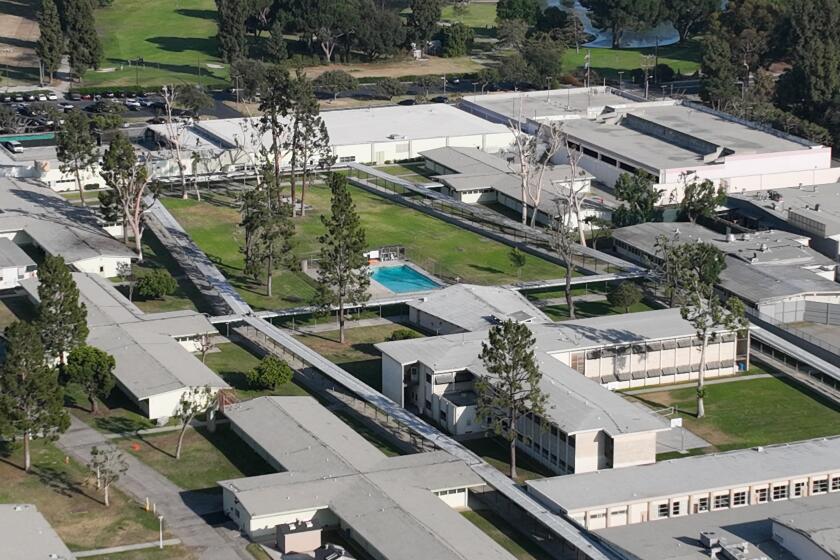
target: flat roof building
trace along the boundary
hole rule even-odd
[[[548,400],[544,418],[522,419],[520,448],[537,460],[557,472],[586,472],[655,462],[656,433],[670,428],[661,418],[613,393],[609,388],[624,388],[690,381],[698,376],[700,348],[695,329],[681,317],[679,309],[661,310],[553,323],[528,324],[536,342],[535,350],[542,377],[540,386]],[[382,353],[382,385],[384,394],[399,404],[428,417],[447,431],[456,435],[484,431],[485,427],[476,416],[475,380],[487,374],[479,355],[482,343],[487,340],[487,328],[477,331],[427,338],[381,343],[374,346]],[[721,329],[707,350],[707,376],[731,375],[747,364],[749,337],[739,340],[736,333]]]
[[[466,464],[443,451],[388,457],[311,397],[261,397],[227,407],[225,411],[233,430],[281,473],[218,482],[223,492],[223,509],[245,535],[253,539],[265,538],[274,533],[276,526],[291,523],[310,523],[314,528],[339,530],[375,558],[387,560],[512,560],[512,556],[456,511],[468,507],[468,490],[485,484]]]
[[[692,515],[840,492],[840,437],[800,442],[677,459],[623,469],[529,481],[527,485],[528,492],[552,510],[565,515],[590,530],[649,522],[668,518]]]
[[[573,148],[581,154],[580,164],[602,182],[611,187],[622,173],[644,172],[652,176],[657,187],[664,191],[661,204],[679,202],[686,183],[708,179],[731,193],[808,184],[837,182],[840,178],[840,168],[832,167],[830,148],[690,102],[671,100],[648,102],[605,87],[597,87],[522,94],[496,94],[467,97],[461,104],[461,108],[495,122],[522,121],[532,133],[544,122],[562,122]]]
[[[36,187],[14,179],[0,178],[0,235],[19,246],[36,248],[50,255],[62,256],[67,264],[76,270],[108,277],[115,277],[119,267],[130,263],[137,255],[102,229],[95,215],[87,208],[74,206],[62,197],[43,187]]]
[[[2,539],[2,560],[72,560],[76,558],[34,504],[0,504],[0,539]]]
[[[773,538],[778,544],[798,558],[812,560],[835,560],[840,557],[840,503],[836,506],[778,515],[772,519]]]
[[[74,273],[73,277],[80,292],[80,300],[86,305],[89,330],[87,343],[113,355],[116,363],[114,374],[118,386],[150,419],[164,422],[175,414],[183,394],[193,388],[208,386],[215,392],[230,386],[190,352],[196,350],[196,340],[204,336],[217,334],[217,330],[204,315],[193,311],[181,311],[146,314],[129,301],[109,282],[94,275]],[[37,301],[37,280],[22,283],[31,298]]]
[[[18,287],[21,281],[36,276],[37,265],[34,260],[9,238],[5,237],[0,237],[0,290],[11,289]]]
[[[651,222],[617,229],[613,231],[614,248],[618,254],[631,260],[649,265],[661,261],[656,244],[661,235],[674,243],[690,243],[700,241],[713,244],[726,255],[726,267],[720,275],[720,290],[735,295],[765,315],[784,322],[802,321],[808,303],[840,303],[840,284],[836,283],[836,263],[808,247],[808,237],[783,231],[769,230],[738,234],[721,234],[699,225],[690,223],[655,223]]]

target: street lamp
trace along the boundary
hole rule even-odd
[[[622,91],[623,87],[623,81],[622,79],[624,71],[620,71],[618,72],[619,80],[619,91]]]
[[[446,92],[446,77],[445,75],[441,77],[443,84],[443,93],[445,96]]]
[[[547,101],[551,100],[550,99],[551,83],[552,77],[550,76],[546,76],[547,96]]]
[[[159,524],[159,548],[163,550],[163,522],[164,518],[162,514],[158,516]]]

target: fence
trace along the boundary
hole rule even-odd
[[[746,308],[746,315],[753,322],[782,338],[794,344],[799,345],[803,349],[836,366],[840,367],[840,348],[826,341],[816,337],[800,329],[791,326],[751,308]]]

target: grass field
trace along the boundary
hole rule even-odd
[[[495,28],[496,24],[496,3],[470,3],[463,14],[456,14],[453,5],[445,5],[441,13],[441,20],[449,22],[460,22],[470,27],[482,29],[489,28]]]
[[[696,419],[696,393],[694,388],[677,389],[645,394],[627,398],[638,399],[656,409],[673,406],[678,407],[687,428],[708,441],[718,450],[726,450],[782,443],[840,434],[840,409],[832,405],[783,377],[744,380],[706,386],[706,416],[702,419]]]
[[[332,331],[305,335],[301,334],[295,335],[299,340],[314,350],[321,354],[376,390],[381,390],[381,358],[379,352],[374,348],[373,344],[385,341],[394,331],[403,329],[414,330],[402,325],[396,324],[367,327],[355,327],[351,329],[346,329],[346,343],[343,345],[338,342],[338,331]]]
[[[551,560],[550,556],[537,545],[516,531],[508,522],[489,510],[463,511],[463,516],[481,530],[518,560]]]
[[[510,472],[510,458],[509,449],[506,442],[496,436],[464,441],[463,445],[481,457],[488,463],[506,475]],[[554,476],[553,472],[528,456],[523,452],[518,450],[516,455],[518,482],[522,482],[533,479]]]
[[[93,427],[103,432],[122,433],[155,427],[155,423],[148,419],[146,415],[116,387],[112,391],[107,399],[97,399],[98,405],[98,411],[95,415],[90,412],[90,404],[88,398],[77,383],[69,383],[65,389],[64,404],[74,415]]]
[[[135,456],[180,487],[189,490],[216,488],[216,481],[249,476],[267,474],[275,471],[226,425],[220,425],[215,433],[208,432],[205,428],[191,429],[187,430],[180,460],[174,458],[179,431],[147,436],[128,437],[117,440],[117,444],[128,454]]]
[[[481,284],[502,284],[517,280],[517,273],[510,261],[508,247],[444,222],[351,187],[351,192],[367,236],[367,247],[376,248],[388,245],[402,245],[407,248],[408,258],[434,274],[459,277],[465,282]],[[242,274],[243,258],[240,249],[242,234],[238,227],[239,213],[233,208],[177,198],[165,198],[164,203],[201,248],[216,262],[249,304],[258,309],[273,309],[297,306],[311,300],[315,293],[314,282],[303,273],[279,272],[274,275],[275,296],[270,298],[264,295],[264,286],[253,282]],[[316,255],[318,250],[317,238],[323,230],[319,215],[329,207],[329,190],[324,186],[315,186],[307,194],[307,202],[315,208],[304,219],[298,218],[295,253],[298,258]],[[528,255],[520,280],[530,280],[561,277],[563,273],[562,267]]]
[[[135,294],[133,301],[143,311],[147,313],[165,312],[180,310],[196,310],[207,311],[204,305],[201,294],[189,280],[167,250],[154,235],[151,231],[145,230],[143,244],[144,262],[135,265],[135,275],[140,276],[155,268],[164,268],[177,280],[177,287],[175,292],[158,299],[143,299]]]
[[[111,505],[108,509],[101,503],[102,497],[94,488],[86,483],[88,473],[85,467],[72,461],[65,463],[65,456],[51,443],[38,440],[32,444],[33,472],[27,475],[17,466],[22,464],[22,454],[19,449],[11,452],[4,448],[0,462],[0,503],[30,503],[36,506],[72,550],[84,550],[153,541],[158,538],[158,520],[117,490],[111,489]]]
[[[627,83],[631,83],[630,71],[640,68],[642,55],[648,55],[655,54],[655,49],[650,48],[640,49],[614,49],[590,48],[592,69],[600,75],[613,79],[618,79],[618,71],[624,71],[623,80]],[[699,41],[695,40],[682,45],[663,46],[658,49],[658,60],[660,64],[668,64],[675,72],[679,72],[685,75],[690,75],[699,69],[700,59],[700,46]],[[564,70],[570,72],[579,67],[583,67],[587,49],[581,48],[578,53],[573,46],[564,52]]]
[[[168,546],[163,549],[152,548],[134,551],[96,556],[96,560],[195,560],[196,556],[186,548],[180,545],[175,546]]]
[[[217,345],[217,351],[208,353],[206,357],[206,365],[220,376],[235,389],[239,398],[245,400],[267,395],[298,396],[309,395],[303,388],[293,382],[288,383],[271,390],[253,389],[248,382],[244,374],[259,364],[260,359],[244,348],[234,343],[224,343]]]

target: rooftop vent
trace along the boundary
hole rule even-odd
[[[763,252],[768,252],[769,250],[769,249],[766,243],[762,243],[760,246],[760,251]]]
[[[405,135],[397,134],[392,134],[388,135],[388,138],[394,140],[406,139],[406,137]]]
[[[731,243],[733,243],[735,240],[735,235],[732,233],[727,233],[726,236],[726,242]]]

